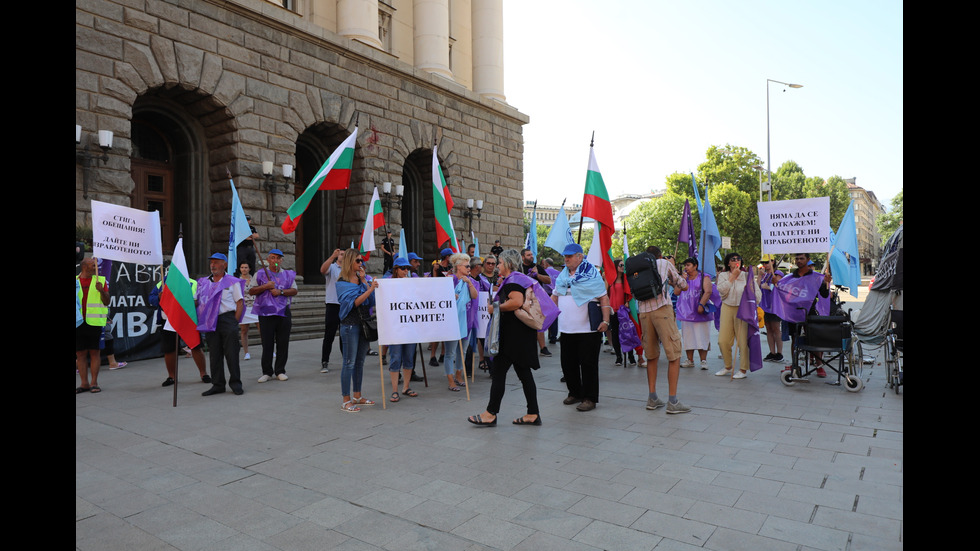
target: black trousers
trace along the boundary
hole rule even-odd
[[[261,364],[263,374],[271,376],[285,373],[285,365],[288,358],[288,352],[291,329],[291,313],[287,307],[284,316],[259,316],[259,327],[261,340],[263,348]],[[274,372],[273,369],[273,350],[275,350],[276,357]]]
[[[332,348],[334,339],[337,334],[340,325],[339,312],[339,304],[325,303],[325,312],[324,325],[325,325],[321,356],[321,365],[328,363]]]
[[[530,366],[517,364],[506,355],[498,355],[491,367],[491,373],[492,381],[487,411],[494,415],[498,414],[505,389],[507,372],[512,365],[521,382],[527,403],[527,415],[540,414],[536,397],[536,387]]]
[[[598,363],[602,340],[602,334],[598,332],[588,333],[562,333],[560,338],[561,346],[560,360],[568,391],[570,396],[584,400],[590,400],[597,403],[599,383],[598,378]]]
[[[229,376],[227,382],[231,389],[242,389],[239,359],[240,343],[240,334],[238,322],[233,311],[218,315],[215,331],[204,333],[205,339],[208,345],[210,357],[210,370],[213,386],[224,389],[226,385],[224,362],[228,367]]]

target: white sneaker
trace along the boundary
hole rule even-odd
[[[288,376],[284,373],[282,373],[277,376],[277,377],[279,381],[284,381],[288,380]]]
[[[732,378],[735,379],[742,379],[747,378],[747,373],[744,371],[741,371],[741,370],[734,374]]]
[[[708,369],[708,365],[706,360],[702,360],[700,363],[700,369],[702,370],[706,370]]]
[[[685,360],[680,363],[680,367],[683,368],[693,368],[694,366],[694,362],[689,360]]]
[[[250,353],[246,352],[244,356],[244,360],[250,360],[251,358]]]
[[[715,373],[716,376],[731,376],[733,372],[732,369],[723,369]]]
[[[263,374],[258,380],[257,382],[259,383],[263,383],[268,381],[272,378],[268,375]]]

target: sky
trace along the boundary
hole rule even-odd
[[[696,172],[710,145],[745,147],[767,160],[766,79],[804,85],[794,90],[775,83],[768,84],[772,171],[789,159],[798,162],[806,176],[857,178],[858,185],[874,192],[886,207],[903,186],[903,3],[894,1],[732,1],[592,0],[504,0],[504,87],[507,102],[531,118],[524,128],[524,198],[549,205],[582,203],[590,135],[595,132],[595,155],[610,197],[663,189],[668,174]]]

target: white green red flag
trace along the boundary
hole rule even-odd
[[[359,251],[365,261],[369,259],[372,251],[376,250],[375,237],[375,231],[385,225],[384,215],[376,186],[369,206],[359,246]]]
[[[594,151],[590,146],[590,155],[581,216],[591,218],[599,222],[600,228],[598,237],[602,258],[602,265],[607,283],[610,285],[614,283],[617,276],[614,262],[611,256],[612,237],[615,232],[612,206],[594,155]]]
[[[200,335],[197,329],[197,314],[194,299],[182,246],[182,239],[179,239],[176,245],[168,274],[165,278],[160,298],[160,305],[170,324],[189,347],[193,348],[200,344]]]
[[[432,166],[433,196],[433,204],[435,216],[438,245],[441,248],[444,242],[449,241],[449,248],[456,252],[461,252],[456,236],[452,220],[451,213],[454,204],[446,181],[439,164],[436,145],[433,149]]]
[[[287,215],[281,227],[284,234],[292,233],[298,225],[301,217],[318,190],[339,190],[348,189],[356,145],[357,127],[354,131],[329,157],[313,177],[304,191],[287,210]]]

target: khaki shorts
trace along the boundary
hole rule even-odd
[[[681,355],[681,339],[671,305],[667,304],[652,312],[639,312],[639,318],[645,355],[649,361],[656,362],[660,354],[660,345],[662,345],[668,361],[674,361],[679,359]]]

